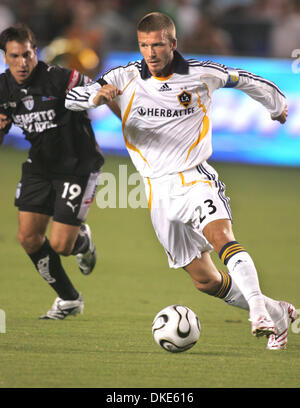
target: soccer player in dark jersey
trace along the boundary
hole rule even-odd
[[[24,131],[25,137],[31,144],[27,160],[22,166],[22,174],[16,193],[15,204],[18,208],[19,220],[18,239],[40,274],[57,294],[53,307],[41,318],[50,319],[63,319],[69,315],[82,313],[84,305],[81,295],[75,288],[63,268],[60,256],[76,255],[80,271],[86,275],[92,272],[96,262],[96,251],[89,226],[84,223],[96,191],[98,175],[104,159],[96,142],[89,118],[85,112],[72,112],[64,107],[65,94],[74,86],[83,85],[91,81],[88,77],[74,70],[49,65],[38,60],[35,36],[25,24],[5,29],[0,35],[0,47],[3,51],[8,69],[0,75],[0,143],[13,123]],[[49,240],[46,236],[46,230],[52,218]]]

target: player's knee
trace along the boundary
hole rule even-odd
[[[39,250],[39,249],[42,245],[44,240],[44,237],[39,234],[30,234],[30,233],[20,230],[19,229],[17,238],[22,247],[24,248],[27,253],[33,253]]]
[[[52,248],[57,254],[65,256],[69,256],[72,252],[73,247],[73,243],[69,241],[63,241],[60,239],[55,238],[51,238],[50,240],[50,244]]]
[[[235,239],[231,230],[225,226],[223,226],[219,228],[214,228],[210,230],[205,231],[205,235],[210,244],[212,245],[217,252],[227,243]]]

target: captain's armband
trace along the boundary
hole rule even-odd
[[[224,88],[231,88],[235,87],[238,84],[239,80],[239,73],[236,69],[228,67],[227,69],[228,71],[228,78],[226,83],[224,86]]]

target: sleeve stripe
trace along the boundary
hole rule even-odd
[[[89,93],[85,91],[84,94],[82,94],[78,92],[78,87],[77,90],[73,89],[68,93],[71,94],[75,94],[79,96],[83,96],[81,97],[85,96],[89,97]]]
[[[85,102],[89,100],[89,94],[86,92],[83,93],[85,94],[80,94],[77,90],[71,89],[73,90],[69,91],[66,97],[66,99],[71,100],[73,100]]]
[[[107,84],[107,82],[101,77],[96,81],[102,86],[103,86]]]
[[[70,94],[67,94],[66,98],[65,99],[67,100],[81,102],[88,102],[89,98],[71,97],[70,98]]]
[[[266,84],[274,88],[278,93],[284,97],[286,96],[281,92],[281,91],[273,82],[256,75],[250,73],[250,72],[242,70],[236,70],[238,71],[240,76],[243,77],[247,77],[255,80]]]
[[[137,62],[131,62],[129,63],[125,66],[118,66],[111,69],[102,74],[101,78],[103,79],[104,76],[115,70],[120,68],[124,68],[124,69],[132,65],[135,65],[139,70],[141,65],[139,61],[135,61]]]
[[[226,74],[228,73],[225,66],[224,66],[220,64],[209,61],[199,61],[195,60],[191,59],[193,60],[187,60],[190,67],[191,66],[199,66],[206,67],[211,69],[215,69],[222,72]]]

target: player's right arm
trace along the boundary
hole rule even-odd
[[[95,106],[99,106],[103,104],[108,104],[114,100],[117,96],[121,95],[121,91],[116,87],[113,85],[107,84],[103,86],[102,86],[95,96],[93,97],[92,98],[92,102]]]

